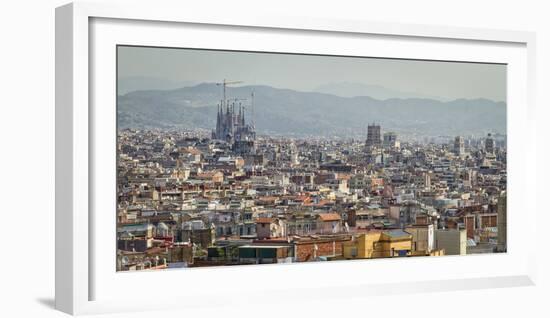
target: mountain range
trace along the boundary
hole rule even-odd
[[[183,87],[195,85],[200,84],[192,81],[176,81],[163,78],[146,76],[128,76],[119,78],[117,82],[117,89],[119,95],[123,95],[133,91],[152,89],[156,90],[163,89],[175,89]]]
[[[398,90],[391,89],[380,85],[374,85],[352,82],[339,82],[335,83],[331,83],[320,85],[313,90],[315,92],[325,93],[343,97],[369,96],[375,99],[384,100],[394,98],[405,99],[409,98],[432,99],[442,101],[448,101],[448,99],[438,96],[429,95]]]
[[[346,97],[317,92],[304,92],[258,85],[227,88],[227,98],[249,99],[241,103],[250,109],[250,94],[254,91],[254,119],[256,128],[259,134],[338,136],[352,136],[365,134],[367,123],[375,122],[381,124],[383,131],[392,130],[402,134],[424,136],[485,135],[488,131],[506,134],[506,104],[485,99],[459,99],[451,101],[443,101],[427,98],[399,98],[377,99],[367,96]],[[221,88],[213,83],[204,83],[193,86],[166,90],[141,90],[119,95],[117,102],[118,128],[161,128],[165,129],[184,128],[198,128],[211,129],[215,127],[217,105],[221,99]],[[247,108],[248,121],[252,112]]]

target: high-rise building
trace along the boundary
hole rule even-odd
[[[380,125],[377,125],[373,123],[372,125],[368,125],[367,137],[366,144],[367,147],[380,146],[381,146],[381,129]]]
[[[454,153],[458,156],[464,155],[465,151],[464,138],[461,136],[456,136],[454,142]]]
[[[399,148],[400,145],[398,140],[397,139],[397,134],[394,132],[388,132],[383,134],[383,146],[386,148]]]
[[[495,142],[491,134],[490,132],[485,140],[485,149],[486,153],[490,154],[494,154],[495,150]]]
[[[426,173],[423,173],[424,184],[425,188],[430,189],[431,187],[431,178],[430,173],[424,172]]]
[[[497,203],[497,251],[502,252],[506,252],[507,247],[507,219],[506,215],[507,205],[507,199],[505,191],[499,197]]]

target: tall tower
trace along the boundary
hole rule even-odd
[[[254,126],[246,123],[245,119],[246,111],[246,107],[240,103],[235,102],[240,99],[230,99],[236,101],[229,104],[229,100],[222,100],[218,106],[218,110],[215,129],[212,130],[212,139],[222,140],[230,144],[234,152],[241,155],[255,153],[255,143],[256,135]]]
[[[366,144],[367,147],[371,147],[375,146],[377,147],[381,146],[381,129],[380,125],[374,124],[368,125],[367,137]]]
[[[243,83],[242,81],[228,81],[224,78],[223,82],[217,83],[215,84],[222,87],[222,99],[220,104],[218,107],[218,111],[216,125],[216,129],[212,131],[212,135],[213,139],[223,140],[228,141],[232,141],[236,128],[235,126],[242,122],[241,118],[240,109],[239,111],[238,118],[235,112],[234,103],[230,105],[226,93],[228,85],[232,85],[236,84]]]
[[[244,106],[241,106],[241,113],[240,124],[241,126],[245,126],[245,110]]]
[[[464,138],[461,136],[456,136],[454,142],[454,153],[458,156],[460,156],[464,154],[465,153],[464,142]]]
[[[505,191],[499,197],[497,203],[497,252],[506,252],[507,248],[507,199]]]
[[[489,133],[485,141],[485,149],[486,153],[490,154],[494,154],[495,150],[495,142],[491,134],[492,133]]]

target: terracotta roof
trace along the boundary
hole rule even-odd
[[[210,171],[199,173],[197,175],[198,178],[208,178],[216,176],[220,174],[222,172],[215,170],[211,171]]]
[[[322,213],[318,215],[322,222],[330,221],[337,221],[341,220],[340,215],[339,215],[336,213]]]
[[[146,250],[146,254],[158,254],[165,253],[166,251],[166,249],[164,248],[157,247],[153,247]]]
[[[333,201],[322,199],[324,200],[320,200],[319,203],[308,202],[303,204],[305,206],[322,207],[322,206],[327,205],[333,204]]]
[[[280,198],[285,199],[291,199],[297,201],[305,201],[309,199],[310,199],[310,197],[306,195],[285,195]]]
[[[337,179],[342,180],[349,180],[351,177],[351,175],[347,174],[338,174]]]
[[[199,150],[195,148],[189,148],[187,149],[183,149],[182,153],[187,153],[195,155],[199,155],[203,153]]]
[[[256,219],[256,223],[271,223],[275,220],[273,218],[261,217]]]

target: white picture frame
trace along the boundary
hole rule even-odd
[[[405,292],[424,291],[441,291],[530,285],[536,282],[535,244],[528,244],[527,235],[534,235],[535,223],[516,228],[512,223],[518,213],[534,219],[536,215],[536,200],[528,200],[524,185],[536,184],[536,166],[527,164],[528,157],[534,157],[536,144],[534,95],[535,35],[529,32],[476,29],[343,20],[290,18],[286,16],[228,15],[191,9],[189,3],[152,8],[141,4],[125,6],[112,2],[108,4],[73,3],[56,9],[56,270],[56,308],[67,313],[79,314],[209,305],[204,295],[216,296],[224,293],[224,288],[213,290],[199,286],[201,281],[226,279],[234,285],[226,273],[245,272],[254,282],[267,276],[280,280],[283,268],[294,281],[302,280],[308,287],[308,294],[301,293],[299,283],[289,283],[284,286],[264,286],[252,289],[249,301],[276,294],[278,299],[305,298],[323,298],[327,291],[353,290],[365,296],[391,293],[398,289]],[[180,46],[173,37],[180,27],[191,27],[189,34],[206,27],[213,37],[221,30],[259,34],[285,35],[290,37],[311,36],[322,39],[353,41],[357,37],[372,37],[376,41],[395,41],[396,48],[406,42],[412,46],[408,58],[429,58],[447,60],[459,54],[467,61],[489,62],[500,58],[511,66],[508,88],[508,124],[510,149],[509,181],[511,186],[508,212],[510,248],[507,254],[456,258],[452,257],[412,259],[406,265],[412,273],[432,270],[430,279],[364,274],[368,278],[345,281],[338,278],[328,280],[316,285],[311,281],[315,275],[337,271],[352,273],[365,269],[372,273],[378,271],[397,271],[404,263],[398,260],[378,260],[366,262],[336,262],[332,264],[303,264],[287,266],[260,266],[193,270],[180,278],[199,290],[196,295],[175,291],[174,297],[138,302],[130,292],[128,298],[120,294],[120,289],[137,280],[134,275],[147,284],[156,281],[172,281],[177,278],[174,272],[133,273],[105,273],[96,262],[110,255],[102,249],[111,236],[103,241],[93,235],[106,220],[90,212],[102,204],[91,197],[98,194],[97,185],[112,177],[108,162],[102,163],[105,153],[114,150],[103,147],[102,141],[114,137],[114,131],[99,133],[98,126],[112,128],[113,121],[98,123],[114,113],[113,107],[91,107],[98,102],[112,103],[108,94],[91,94],[97,89],[107,91],[114,80],[112,66],[114,50],[107,52],[113,43],[128,44],[143,41],[157,45]],[[439,53],[423,52],[429,41],[434,48],[448,46]],[[218,303],[227,304],[238,299],[238,295],[227,295]],[[320,46],[304,46],[298,51],[319,52]],[[282,44],[274,41],[269,47],[266,42],[263,50],[282,48]],[[254,49],[241,43],[224,49]],[[341,54],[353,49],[339,47],[332,52]],[[502,266],[486,269],[472,270],[476,265],[493,266]],[[131,32],[139,26],[139,39]],[[483,57],[483,52],[490,52],[491,56]],[[148,28],[154,28],[154,38]],[[467,269],[460,273],[459,266]]]

